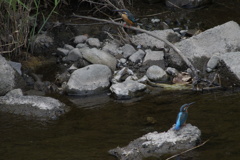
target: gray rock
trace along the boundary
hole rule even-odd
[[[166,5],[169,7],[174,7],[178,6],[176,7],[190,8],[194,8],[210,3],[214,1],[215,0],[166,0]]]
[[[131,80],[127,80],[121,83],[119,83],[113,84],[110,88],[111,92],[119,99],[129,99],[134,97],[139,94],[144,93],[142,92],[146,89],[146,85],[138,82],[136,81]]]
[[[111,81],[113,83],[117,83],[125,81],[128,77],[129,79],[132,78],[132,80],[137,80],[136,76],[137,77],[133,72],[133,71],[126,67],[123,67],[121,70],[117,71],[114,72],[114,75]]]
[[[74,49],[74,47],[68,44],[65,44],[64,47],[64,49],[66,49],[70,51],[70,50]]]
[[[157,65],[162,68],[166,67],[165,66],[164,61],[164,55],[163,51],[153,51],[149,49],[147,49],[146,51],[145,49],[146,55],[147,56],[145,56],[143,61],[143,65],[149,66],[153,65]]]
[[[188,39],[187,39],[175,44],[176,47],[181,50],[182,54],[190,60],[197,69],[202,70],[209,59],[217,52],[221,54],[228,52],[233,52],[239,50],[240,46],[240,28],[238,24],[235,22],[231,21],[224,24],[214,27]],[[165,57],[170,66],[178,69],[186,69],[186,67],[184,68],[185,64],[179,55],[176,53],[171,49],[169,53],[165,55]]]
[[[5,59],[5,58],[0,55],[0,96],[2,96],[6,94],[8,92],[15,88],[23,88],[25,85],[25,83],[21,76],[11,67]]]
[[[102,50],[115,56],[115,55],[119,54],[118,50],[119,44],[117,42],[113,41],[108,41],[106,42],[105,42],[103,47]]]
[[[22,93],[14,93],[20,91],[13,91],[13,92],[6,95],[7,96],[0,97],[0,111],[5,112],[21,115],[33,117],[47,119],[55,119],[69,110],[64,104],[57,100],[49,97],[35,96],[24,96],[20,94]]]
[[[69,52],[69,50],[67,49],[61,48],[57,48],[57,54],[61,56],[67,56]]]
[[[154,65],[150,67],[149,67],[146,73],[146,77],[147,76],[149,80],[156,82],[161,81],[167,81],[168,77],[167,73],[160,67],[155,65]]]
[[[101,45],[100,41],[98,40],[100,39],[94,38],[88,38],[87,41],[86,41],[89,46],[95,47],[99,48]]]
[[[81,52],[80,52],[79,48],[75,48],[70,51],[69,52],[66,58],[66,60],[75,62],[76,61],[77,61],[81,58],[83,57]]]
[[[20,75],[22,75],[22,71],[21,70],[22,64],[17,62],[9,61],[7,62],[10,64],[12,68],[16,70],[19,74]]]
[[[54,43],[54,41],[52,37],[46,34],[48,33],[46,32],[42,34],[38,34],[34,36],[30,39],[30,48],[32,53],[39,54],[45,54],[49,47],[50,48]]]
[[[85,43],[78,43],[76,46],[76,48],[84,48],[89,46]]]
[[[132,37],[132,41],[135,46],[140,45],[145,48],[149,47],[151,48],[156,47],[158,49],[163,49],[165,44],[164,42],[155,38],[151,36],[146,34],[147,33],[141,33],[143,34],[139,34]],[[175,34],[177,35],[174,31],[170,29],[165,29],[167,30],[159,30],[151,31],[151,33],[163,39],[167,39],[167,37],[170,33]]]
[[[189,149],[197,145],[197,144],[200,140],[201,132],[196,126],[192,126],[191,124],[188,124],[178,131],[173,130],[173,128],[170,129],[166,132],[158,133],[157,131],[149,133],[131,142],[126,146],[122,148],[118,147],[109,151],[109,154],[116,156],[118,159],[123,160],[139,160],[150,157],[159,157],[165,154],[171,154],[185,150]]]
[[[88,35],[81,35],[74,37],[73,43],[74,42],[76,44],[83,43],[88,39]]]
[[[129,44],[125,44],[122,48],[123,53],[123,57],[126,58],[130,57],[132,54],[136,52],[136,50],[133,46]]]
[[[93,48],[91,49],[85,49],[81,50],[82,52],[83,58],[89,62],[93,64],[100,64],[107,65],[113,72],[116,68],[117,61],[115,57],[114,57],[110,54],[101,50],[95,49],[97,48]]]
[[[240,52],[229,52],[224,54],[219,57],[220,59],[220,66],[219,72],[221,76],[221,77],[225,77],[223,78],[221,78],[221,83],[222,81],[223,85],[230,85],[235,84],[239,86],[240,84]]]
[[[10,91],[4,96],[23,96],[23,93],[21,89],[14,89]]]
[[[145,55],[145,52],[143,50],[139,49],[138,51],[132,54],[129,58],[130,61],[134,63],[137,63],[142,62]]]
[[[84,95],[97,94],[103,92],[107,90],[110,84],[110,78],[112,75],[112,73],[108,66],[100,64],[93,64],[83,68],[75,70],[71,75],[66,87],[66,92],[70,95]]]
[[[215,53],[209,60],[207,64],[207,68],[206,71],[208,72],[212,72],[219,64],[220,60],[219,55],[220,57],[220,53]]]

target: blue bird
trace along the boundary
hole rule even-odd
[[[188,106],[189,108],[191,104],[196,103],[194,102],[186,104],[185,104],[181,106],[180,111],[178,114],[177,121],[176,119],[176,124],[174,129],[177,130],[179,130],[186,122],[188,115],[188,111],[187,113]]]
[[[133,15],[129,10],[125,9],[122,9],[118,10],[113,10],[121,13],[122,20],[123,19],[128,25],[132,26],[135,22],[136,24],[136,21]]]

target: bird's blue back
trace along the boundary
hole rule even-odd
[[[186,112],[180,112],[179,111],[178,116],[176,121],[175,130],[179,130],[182,125],[186,122],[188,115],[188,113]]]

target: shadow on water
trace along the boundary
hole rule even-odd
[[[55,121],[42,122],[31,120],[27,120],[22,117],[0,113],[0,153],[0,159],[17,160],[15,159],[34,160],[52,159],[65,160],[83,159],[110,160],[116,159],[107,153],[108,150],[119,146],[123,147],[133,140],[149,132],[156,131],[162,132],[167,130],[174,124],[179,108],[182,104],[194,101],[196,102],[189,110],[189,115],[188,122],[199,127],[202,132],[202,141],[211,138],[209,142],[202,147],[185,154],[179,159],[192,159],[196,160],[205,159],[213,160],[220,159],[237,159],[240,155],[239,148],[240,137],[239,139],[240,129],[239,119],[240,113],[240,97],[239,93],[233,93],[223,92],[202,94],[191,92],[184,93],[168,92],[160,92],[159,94],[149,95],[140,100],[129,103],[125,103],[114,101],[110,101],[92,109],[80,108],[72,106],[72,111]],[[152,117],[156,120],[156,124],[149,124],[146,117]]]

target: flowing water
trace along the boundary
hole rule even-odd
[[[42,122],[26,119],[21,117],[3,113],[0,113],[0,159],[3,160],[67,160],[114,160],[115,158],[109,155],[107,151],[118,146],[122,147],[126,145],[131,141],[149,132],[156,131],[162,132],[167,130],[174,124],[180,106],[185,103],[197,102],[189,108],[189,115],[188,122],[198,127],[202,132],[202,141],[210,139],[204,146],[189,152],[178,158],[184,160],[191,159],[198,160],[239,159],[240,155],[240,124],[239,120],[240,112],[240,93],[221,92],[209,93],[203,93],[187,92],[183,93],[169,92],[159,92],[132,102],[125,102],[110,100],[103,104],[95,104],[93,108],[89,109],[72,106],[72,111],[55,121]],[[151,117],[156,120],[156,124],[151,124],[147,121],[147,117]]]
[[[85,98],[70,97],[78,105],[68,102],[64,96],[59,98],[71,107],[71,111],[57,120],[44,122],[4,113],[0,113],[0,160],[112,160],[116,159],[108,154],[108,150],[112,149],[118,146],[122,147],[126,145],[131,141],[149,132],[156,131],[160,132],[168,130],[175,122],[177,114],[181,105],[190,102],[197,102],[189,108],[189,115],[188,122],[198,127],[202,132],[202,141],[210,139],[205,145],[174,159],[183,160],[217,160],[221,159],[231,160],[240,159],[240,97],[240,93],[228,92],[224,91],[207,93],[183,92],[165,92],[159,89],[155,89],[153,93],[132,101],[117,101],[106,96],[100,97]],[[191,12],[191,16],[195,17],[196,22],[200,20],[204,23],[207,28],[223,23],[229,20],[234,20],[239,23],[239,6],[240,2],[236,0],[230,2],[222,0],[214,5],[204,9]],[[156,123],[152,124],[147,121],[148,117],[155,119]],[[152,160],[157,158],[148,158]]]

